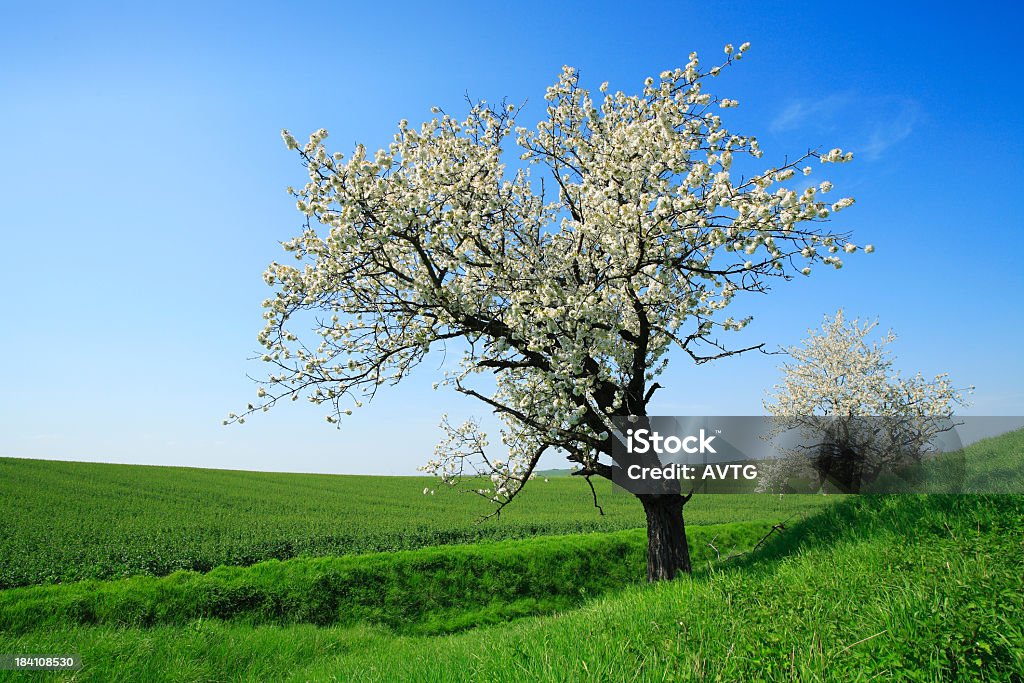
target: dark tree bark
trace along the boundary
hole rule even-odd
[[[674,493],[668,494],[648,494],[638,495],[646,514],[648,534],[647,576],[648,582],[675,578],[680,572],[691,573],[691,566],[682,508],[689,497]]]

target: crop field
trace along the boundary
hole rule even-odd
[[[615,492],[608,481],[594,481],[605,515],[598,513],[586,482],[567,476],[538,477],[498,519],[481,520],[494,509],[486,500],[465,489],[451,489],[424,477],[382,477],[270,473],[46,461],[0,458],[0,588],[95,578],[113,578],[144,574],[163,576],[177,570],[208,571],[220,565],[246,566],[263,560],[401,550],[482,541],[639,528],[645,524],[641,507],[631,495]],[[697,495],[686,508],[689,525],[744,521],[781,521],[800,511],[813,510],[828,502],[827,497],[803,496]]]
[[[424,479],[292,475],[4,460],[3,565],[22,584],[0,590],[0,652],[76,653],[83,659],[81,671],[49,675],[49,680],[244,681],[822,680],[1023,680],[1024,665],[1024,495],[762,496],[705,495],[687,505],[694,575],[671,582],[643,584],[645,536],[633,499],[599,489],[606,516],[596,514],[586,486],[565,476],[542,480],[500,519],[476,523],[490,508],[477,497],[447,488],[423,495]],[[1024,431],[969,446],[967,485],[992,479],[1019,487]],[[250,528],[255,548],[276,548],[282,558],[249,555],[246,562],[218,562],[219,540],[244,538]],[[182,565],[197,559],[226,566],[175,571],[146,561],[154,536],[165,540],[163,555]],[[110,550],[92,560],[93,577],[75,581],[91,547],[74,533],[80,527]],[[327,538],[348,544],[279,546],[284,540]],[[43,540],[49,537],[78,539],[56,555]],[[40,680],[38,672],[0,672],[0,680]],[[118,567],[117,557],[142,557],[141,563]],[[787,524],[752,552],[776,522]]]

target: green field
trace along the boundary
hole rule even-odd
[[[489,502],[467,490],[446,487],[427,477],[381,477],[268,473],[0,458],[0,588],[92,578],[115,578],[141,574],[165,575],[177,570],[208,571],[220,565],[246,566],[263,560],[413,549],[422,547],[549,535],[630,529],[644,526],[643,509],[631,495],[613,492],[608,481],[594,481],[605,515],[599,515],[585,481],[565,476],[538,477],[498,519],[480,520],[494,509]],[[698,496],[686,507],[687,523],[699,525],[740,521],[780,521],[799,511],[814,510],[829,501],[820,497]],[[422,494],[428,486],[435,494]]]
[[[653,586],[642,583],[645,540],[632,499],[605,492],[606,517],[596,516],[585,485],[563,477],[533,483],[533,492],[500,520],[476,524],[485,503],[450,489],[423,496],[424,480],[214,472],[7,460],[0,463],[20,472],[17,484],[5,477],[3,487],[22,507],[4,506],[4,563],[15,576],[26,576],[56,557],[52,574],[0,592],[0,653],[79,653],[86,665],[75,674],[9,673],[5,680],[277,681],[748,680],[1024,680],[1024,496],[704,496],[687,505],[695,576]],[[30,539],[53,519],[58,534],[73,530],[75,518],[126,557],[146,552],[147,530],[182,528],[198,534],[199,545],[185,532],[165,552],[184,561],[257,523],[252,539],[269,547],[289,534],[315,539],[331,533],[334,507],[355,519],[333,522],[373,540],[318,553],[315,546],[291,547],[293,559],[170,574],[144,565],[132,566],[130,578],[56,583],[75,576],[74,556],[89,551],[84,543],[60,556],[31,545]],[[1024,434],[1019,432],[967,448],[975,482],[994,466],[1002,479],[1018,479]],[[53,488],[77,477],[94,486],[80,507],[60,514],[24,504],[44,495],[73,501]],[[774,522],[791,519],[755,553],[748,552]],[[406,551],[369,553],[377,542]],[[117,512],[120,494],[133,514]],[[318,533],[298,534],[303,520]],[[232,481],[249,487],[228,493]],[[12,558],[15,542],[25,550]]]

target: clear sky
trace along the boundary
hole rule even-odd
[[[716,93],[742,102],[725,120],[738,132],[760,136],[767,163],[815,147],[851,149],[858,160],[828,173],[838,195],[857,197],[834,227],[853,229],[857,243],[874,243],[876,254],[849,258],[843,270],[800,279],[742,304],[756,319],[735,341],[792,345],[841,305],[852,315],[875,317],[901,335],[894,349],[905,372],[950,373],[957,385],[977,385],[972,415],[1024,415],[1021,179],[1024,175],[1024,103],[1019,32],[1023,16],[1013,3],[601,3],[295,3],[273,7],[256,3],[0,3],[0,221],[4,304],[0,327],[0,456],[186,465],[267,470],[402,474],[425,462],[439,436],[438,415],[485,415],[468,397],[431,391],[435,366],[424,365],[406,384],[389,388],[336,431],[317,407],[301,402],[257,416],[242,426],[221,427],[221,418],[254,398],[256,335],[261,326],[262,271],[299,227],[300,217],[283,188],[303,183],[304,170],[278,137],[283,126],[301,137],[322,126],[331,131],[330,145],[347,153],[358,140],[373,149],[387,144],[399,119],[425,120],[432,104],[460,113],[464,95],[528,102],[526,118],[565,63],[577,67],[587,83],[635,92],[646,76],[685,64],[691,49],[718,61],[725,43],[753,42],[744,62],[714,83]],[[779,358],[752,355],[695,367],[679,356],[663,380],[654,412],[684,415],[759,414],[762,394],[777,378]]]

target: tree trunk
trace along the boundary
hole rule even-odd
[[[691,573],[691,565],[682,510],[686,499],[680,494],[643,494],[638,496],[644,508],[647,520],[648,535],[647,578],[650,582],[667,579],[674,579],[679,572]]]

